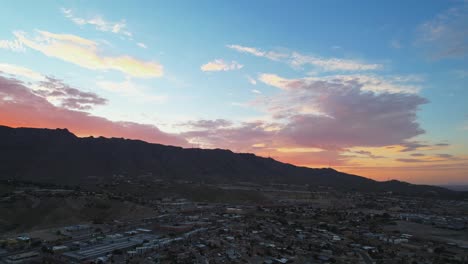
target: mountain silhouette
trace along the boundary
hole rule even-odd
[[[294,184],[307,185],[311,187],[331,188],[344,191],[353,191],[392,192],[413,195],[458,196],[467,194],[448,190],[441,187],[411,184],[394,180],[381,182],[359,176],[343,173],[330,168],[319,169],[300,167],[247,153],[235,153],[230,150],[187,148],[148,143],[143,141],[119,138],[87,137],[81,138],[64,129],[12,128],[0,125],[0,180],[12,179],[61,185],[80,185],[95,182],[111,182],[114,175],[132,176],[145,175],[160,179],[210,183],[226,183],[249,182],[260,184]]]

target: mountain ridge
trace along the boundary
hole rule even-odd
[[[260,184],[280,183],[330,187],[338,190],[351,191],[369,191],[394,192],[415,195],[465,196],[467,193],[455,192],[438,186],[418,185],[397,181],[380,182],[360,176],[340,172],[330,168],[313,168],[301,167],[248,153],[235,153],[229,150],[188,148],[169,146],[130,139],[97,137],[78,137],[66,129],[18,128],[0,126],[0,179],[13,179],[71,185],[79,185],[89,182],[110,182],[113,175],[151,175],[151,177],[172,180],[186,180],[195,182],[218,183],[252,182]]]

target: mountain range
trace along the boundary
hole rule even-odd
[[[118,138],[90,137],[77,137],[66,129],[15,128],[0,126],[0,180],[12,179],[61,185],[80,185],[95,181],[100,182],[111,182],[114,175],[132,176],[143,175],[160,179],[210,183],[228,183],[249,182],[259,184],[297,184],[348,191],[392,192],[411,195],[425,195],[455,197],[468,197],[466,192],[455,192],[442,187],[411,184],[395,180],[382,182],[355,175],[343,173],[330,168],[312,168],[300,167],[247,153],[235,153],[229,150],[213,149],[185,148],[148,143],[143,141]]]

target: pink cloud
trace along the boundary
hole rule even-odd
[[[273,133],[265,130],[264,123],[260,121],[256,122],[247,122],[240,125],[242,126],[228,127],[216,127],[205,119],[204,123],[207,123],[207,126],[202,127],[198,125],[198,129],[182,133],[183,136],[188,139],[199,144],[204,147],[213,148],[224,148],[242,152],[248,151],[252,149],[252,146],[262,141],[269,141]]]
[[[55,106],[42,97],[34,93],[22,83],[16,80],[0,77],[0,123],[4,125],[15,127],[62,128],[67,128],[71,131],[79,136],[91,136],[122,137],[127,138],[144,140],[149,142],[173,145],[186,146],[188,142],[180,136],[163,132],[153,125],[142,124],[131,122],[114,122],[105,118],[94,116],[86,112],[73,110]]]
[[[339,83],[331,81],[315,81],[300,79],[287,80],[281,78],[281,88],[283,92],[280,97],[266,99],[268,109],[274,116],[279,115],[287,120],[287,125],[279,132],[280,136],[292,139],[299,145],[326,148],[341,148],[357,146],[382,146],[401,143],[405,140],[424,133],[416,120],[416,113],[420,105],[426,103],[426,99],[414,94],[362,91],[363,84],[353,80],[343,83]]]
[[[280,160],[300,164],[334,164],[344,165],[349,158],[340,155],[353,147],[378,147],[403,144],[408,147],[419,147],[408,140],[425,132],[418,124],[416,114],[420,106],[428,101],[416,94],[392,92],[377,92],[364,89],[364,84],[357,79],[343,81],[300,79],[287,79],[277,76],[267,75],[272,78],[261,78],[260,80],[270,85],[280,88],[280,92],[272,96],[265,96],[255,99],[251,104],[270,116],[270,121],[248,122],[227,127],[199,127],[195,130],[182,133],[188,140],[199,142],[202,146],[228,148],[236,151],[247,152],[252,152],[263,155],[273,155]],[[279,152],[278,148],[318,148],[325,151],[316,153],[296,151],[290,152]],[[355,153],[374,159],[385,158],[371,153]],[[206,124],[212,124],[205,119]]]

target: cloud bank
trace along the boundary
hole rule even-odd
[[[280,160],[300,164],[316,164],[320,162],[344,165],[351,157],[342,155],[354,147],[380,147],[403,144],[408,140],[425,132],[417,122],[416,113],[421,105],[428,101],[416,94],[403,92],[375,91],[365,89],[367,83],[361,79],[342,80],[301,78],[297,79],[288,79],[272,74],[263,74],[259,80],[269,85],[280,89],[279,93],[269,96],[258,95],[250,104],[266,114],[270,118],[225,126],[215,126],[215,121],[209,122],[205,120],[206,128],[199,126],[182,134],[190,141],[205,147],[222,147],[244,152],[249,151],[264,155],[276,155]],[[382,156],[363,151],[354,153],[373,159],[382,159]],[[321,151],[308,151],[312,149]]]

